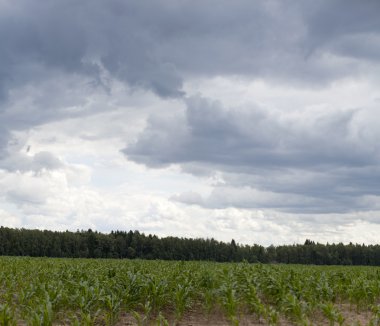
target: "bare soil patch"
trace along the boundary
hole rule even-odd
[[[183,326],[228,326],[233,324],[223,313],[216,311],[208,315],[199,309],[195,311],[191,311],[185,314],[179,322],[175,322],[174,316],[165,314],[165,317],[170,325]],[[371,319],[372,315],[370,311],[361,311],[357,312],[355,307],[352,307],[348,304],[342,304],[338,306],[345,319],[343,326],[344,325],[351,326],[368,325]],[[239,317],[239,326],[263,326],[269,324],[262,318],[258,319],[255,315],[244,314]],[[118,326],[139,326],[136,320],[130,313],[123,313],[117,325]],[[310,325],[323,326],[330,325],[328,319],[319,313],[310,318]],[[278,325],[282,326],[301,325],[294,321],[290,320],[283,316],[281,316]],[[148,325],[159,325],[157,322],[157,318],[152,318]]]

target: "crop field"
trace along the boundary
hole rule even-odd
[[[131,260],[109,260],[0,257],[0,325],[187,325],[380,325],[380,267],[352,267],[285,265],[268,265],[240,263],[182,262]]]

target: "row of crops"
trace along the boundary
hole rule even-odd
[[[274,265],[266,265],[241,263],[179,262],[130,260],[103,260],[0,257],[0,325],[120,325],[121,316],[129,315],[135,325],[165,325],[180,324],[187,315],[196,313],[207,317],[219,314],[232,325],[239,325],[243,319],[253,324],[274,325],[288,324],[301,325],[321,324],[332,325],[363,325],[363,317],[367,325],[380,325],[380,269],[373,267],[337,267]],[[353,314],[362,317],[355,322],[346,316]]]

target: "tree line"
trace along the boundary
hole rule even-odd
[[[159,238],[155,235],[146,235],[137,231],[113,231],[107,234],[90,230],[73,232],[67,231],[63,232],[43,230],[15,229],[0,226],[0,255],[17,256],[52,257],[85,258],[111,258],[181,260],[205,260],[221,262],[234,262],[247,261],[251,263],[282,263],[328,265],[380,265],[380,245],[351,244],[326,244],[316,243],[307,239],[304,244],[273,246],[266,247],[259,245],[244,245],[238,244],[233,240],[229,243],[218,241],[214,239],[166,237]]]

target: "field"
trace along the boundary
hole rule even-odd
[[[182,262],[132,260],[107,260],[0,257],[0,325],[191,325],[380,325],[380,268],[368,267],[307,266],[297,265],[268,265],[240,263]]]

